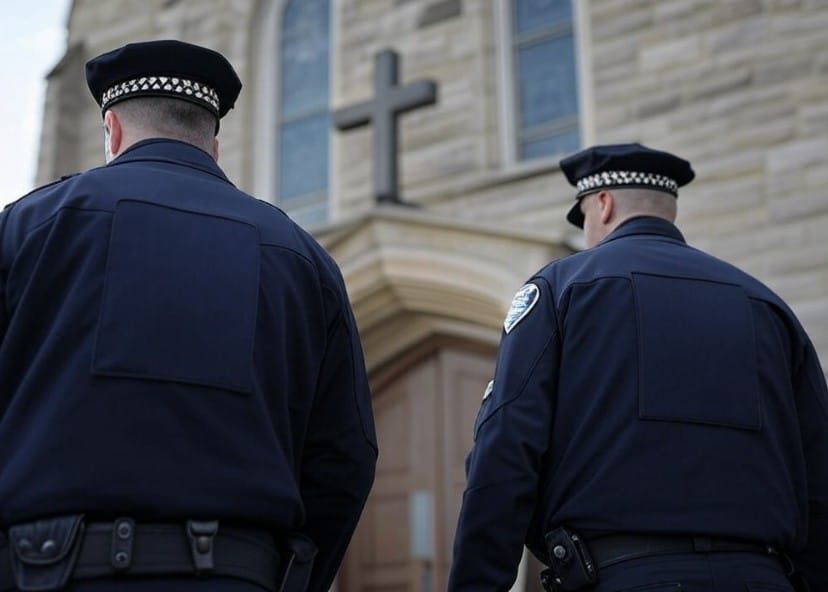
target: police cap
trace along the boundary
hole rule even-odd
[[[221,54],[211,49],[175,40],[158,40],[129,44],[96,57],[86,63],[86,76],[88,87],[102,111],[121,101],[132,98],[149,96],[178,98],[203,107],[220,119],[233,107],[242,87],[242,83],[228,60]]]
[[[594,146],[583,150],[560,161],[560,165],[570,184],[577,188],[576,202],[567,215],[567,221],[583,229],[584,217],[580,207],[580,201],[585,196],[603,189],[624,188],[641,188],[659,191],[678,197],[678,188],[692,181],[695,175],[689,162],[667,152],[652,149],[637,143],[605,145]]]

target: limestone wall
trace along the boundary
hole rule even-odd
[[[828,360],[828,103],[828,3],[823,0],[658,0],[593,1],[591,19],[596,128],[599,142],[639,140],[679,152],[693,162],[698,179],[681,193],[679,222],[691,242],[743,268],[762,279],[789,301],[814,339],[824,362]]]
[[[692,161],[698,177],[680,196],[680,224],[691,242],[756,274],[790,302],[811,334],[824,361],[828,360],[828,34],[827,0],[580,0],[576,30],[582,64],[582,113],[586,143],[638,141],[679,153]],[[404,198],[442,216],[572,239],[577,244],[577,233],[562,220],[573,195],[556,166],[556,158],[533,163],[509,163],[503,148],[508,125],[501,112],[502,73],[497,69],[502,53],[500,0],[333,0],[332,108],[344,107],[371,98],[374,53],[391,47],[401,55],[401,83],[429,77],[439,83],[439,104],[406,114],[401,119],[401,188]],[[263,53],[261,21],[274,0],[76,0],[70,18],[68,56],[50,76],[38,178],[42,182],[102,163],[100,116],[85,89],[81,63],[92,56],[131,40],[175,37],[216,48],[232,60],[245,84],[235,110],[221,123],[221,165],[238,186],[255,193],[255,174],[270,163],[255,147],[275,134],[260,116],[261,95],[271,82],[260,73],[278,67],[277,56]],[[338,220],[371,209],[371,131],[333,132],[331,174],[333,209]]]

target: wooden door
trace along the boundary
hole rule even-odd
[[[465,482],[464,461],[471,443],[472,428],[485,387],[493,373],[495,350],[454,344],[432,344],[429,350],[414,352],[401,362],[372,378],[373,403],[380,452],[373,489],[340,571],[339,592],[438,592],[446,588],[455,528]]]

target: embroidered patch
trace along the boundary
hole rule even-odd
[[[507,334],[511,332],[517,324],[527,316],[539,299],[539,290],[538,286],[532,283],[527,283],[517,291],[514,297],[509,310],[504,321],[504,329]]]
[[[482,400],[485,401],[493,391],[494,382],[492,379],[488,384],[484,392]]]

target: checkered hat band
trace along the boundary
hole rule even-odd
[[[585,177],[577,181],[578,192],[582,193],[608,187],[622,187],[626,186],[647,187],[677,195],[678,191],[678,183],[673,179],[659,174],[630,171],[608,171]]]
[[[180,95],[184,98],[202,102],[217,113],[219,112],[219,100],[217,92],[212,88],[202,83],[176,77],[158,76],[146,76],[122,82],[106,90],[102,96],[101,105],[104,111],[110,103],[134,94],[138,95],[156,92],[172,96]]]

